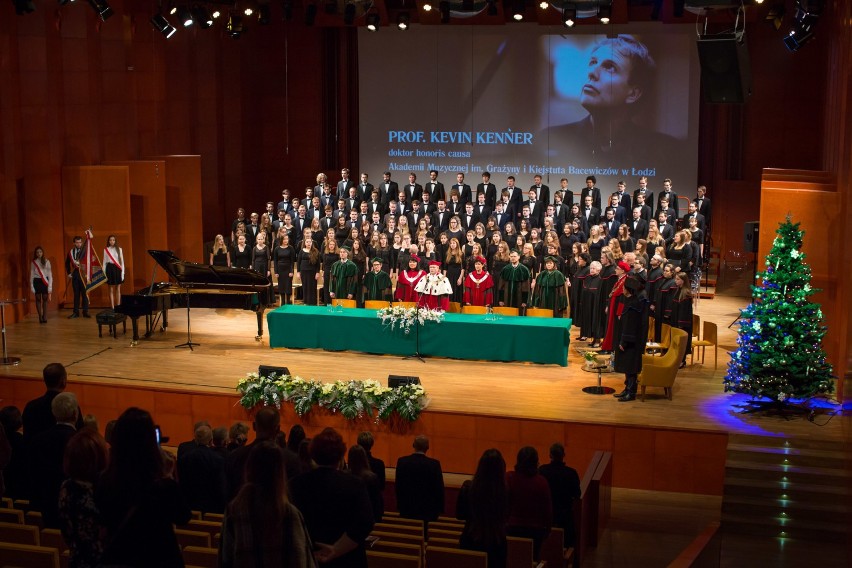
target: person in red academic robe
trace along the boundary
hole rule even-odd
[[[447,277],[440,272],[441,263],[437,261],[429,261],[429,273],[422,277],[415,286],[415,290],[419,296],[419,306],[446,311],[449,307],[449,298],[452,293],[452,287]]]
[[[486,264],[486,259],[481,256],[474,258],[474,271],[468,274],[465,280],[463,301],[465,305],[482,306],[491,306],[493,302],[493,279],[491,275],[482,269]]]
[[[625,305],[620,301],[623,294],[624,284],[627,277],[631,270],[631,266],[623,261],[619,261],[616,265],[615,272],[617,276],[617,282],[613,287],[609,295],[607,312],[606,315],[607,319],[606,334],[600,346],[602,352],[612,352],[613,348],[614,332],[614,324],[616,317],[620,317]]]
[[[395,301],[410,302],[417,302],[418,296],[415,287],[420,280],[425,276],[425,272],[418,268],[421,259],[416,255],[411,254],[408,263],[409,269],[400,271],[398,278],[397,285],[394,297]]]

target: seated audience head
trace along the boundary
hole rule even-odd
[[[299,424],[295,424],[290,430],[287,442],[287,448],[297,454],[298,454],[301,443],[307,437],[303,427]]]
[[[50,363],[43,368],[43,380],[48,390],[54,390],[61,391],[65,389],[67,382],[67,373],[65,367],[60,363]]]
[[[247,442],[248,426],[242,422],[236,422],[231,427],[229,431],[229,438],[234,445],[238,446],[242,446]]]
[[[426,453],[429,449],[429,438],[424,435],[419,435],[414,438],[413,444],[413,448],[415,452],[422,453]]]
[[[277,409],[269,406],[265,406],[256,414],[253,426],[258,439],[266,440],[270,439],[274,440],[280,428],[280,415]]]
[[[211,427],[207,424],[202,424],[197,427],[194,432],[194,442],[199,446],[210,446],[212,441],[213,436]]]
[[[347,463],[349,468],[352,473],[359,476],[366,472],[371,471],[366,450],[360,445],[355,445],[350,447],[347,456]]]
[[[563,462],[565,455],[565,449],[562,443],[556,442],[550,446],[549,451],[550,459],[555,462]]]
[[[63,423],[76,424],[78,416],[78,405],[76,397],[72,392],[62,392],[55,397],[51,403],[51,410],[54,417],[58,423]]]
[[[0,411],[0,424],[4,429],[7,439],[13,432],[17,432],[22,428],[23,424],[21,411],[15,406],[5,406]]]
[[[83,428],[70,439],[65,449],[63,464],[63,470],[66,476],[77,481],[92,483],[96,482],[100,476],[106,469],[108,461],[108,451],[106,442],[97,431],[90,428]]]
[[[534,476],[538,470],[539,460],[537,450],[531,446],[524,446],[518,451],[516,463],[514,469],[517,473],[528,476]]]
[[[157,443],[154,422],[149,412],[137,407],[130,407],[121,414],[112,433],[109,472],[115,484],[130,488],[140,488],[162,477],[164,466],[162,453]]]
[[[375,441],[372,432],[367,431],[359,433],[357,440],[357,444],[363,448],[368,454],[370,453]]]
[[[226,446],[228,442],[228,429],[223,426],[213,428],[212,433],[212,442],[213,446],[217,448],[221,448]]]
[[[83,418],[83,425],[84,427],[93,429],[94,431],[99,432],[99,425],[96,417],[92,414],[86,414]]]
[[[337,468],[342,464],[343,457],[346,452],[346,447],[341,436],[335,429],[327,427],[310,442],[310,456],[317,465],[321,467],[326,467]]]

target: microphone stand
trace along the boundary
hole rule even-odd
[[[419,333],[420,329],[419,312],[424,293],[419,293],[418,299],[416,304],[415,329],[415,353],[411,355],[403,357],[403,360],[416,359],[425,364],[425,360],[419,351],[420,347],[420,342]]]

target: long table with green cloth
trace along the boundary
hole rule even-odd
[[[500,316],[495,320],[486,315],[447,313],[443,322],[428,322],[419,328],[420,355],[473,360],[508,361],[524,361],[567,366],[567,360],[571,320],[567,318],[542,318],[511,316]],[[408,335],[398,329],[391,330],[383,325],[375,310],[356,308],[330,310],[325,306],[284,305],[268,313],[267,318],[271,348],[318,348],[333,351],[353,351],[377,354],[412,355],[416,350],[416,333],[413,327]]]

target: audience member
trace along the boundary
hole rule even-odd
[[[193,439],[188,441],[182,442],[178,445],[177,452],[177,459],[179,460],[187,453],[197,448],[197,442],[195,437],[200,427],[205,426],[209,429],[212,428],[208,420],[202,420],[195,423],[193,427]]]
[[[177,459],[177,468],[179,485],[189,506],[193,510],[205,512],[223,513],[225,505],[224,497],[225,479],[225,458],[211,447],[212,441],[212,431],[209,425],[201,424],[195,429],[194,443],[195,447],[184,451]]]
[[[514,470],[507,474],[510,513],[507,523],[507,535],[533,539],[533,560],[538,561],[540,557],[541,544],[549,532],[552,522],[552,514],[551,495],[547,480],[538,473],[538,454],[534,447],[526,446],[519,450]]]
[[[0,497],[4,496],[5,492],[4,471],[11,461],[12,457],[12,448],[6,435],[5,427],[0,426]]]
[[[373,529],[372,510],[365,485],[359,478],[340,471],[346,447],[339,433],[331,428],[326,428],[310,442],[310,455],[318,467],[293,479],[291,487],[293,502],[303,514],[311,537],[317,547],[316,556],[320,562],[329,568],[347,567],[352,568],[367,568],[367,560],[364,541]]]
[[[299,510],[289,502],[284,455],[273,441],[266,440],[253,445],[246,463],[246,481],[234,499],[227,507],[222,525],[219,553],[219,564],[221,568],[286,566],[296,568],[316,567],[311,540],[303,517]]]
[[[491,568],[505,568],[507,561],[506,523],[508,516],[508,491],[506,481],[506,464],[499,450],[492,448],[484,452],[480,459],[473,479],[463,483],[457,501],[456,514],[457,518],[464,520],[465,524],[459,543],[462,549],[485,551],[488,555],[487,565]]]
[[[248,427],[244,422],[237,422],[233,424],[229,430],[229,442],[227,448],[229,452],[245,445],[247,441]]]
[[[106,529],[106,542],[102,564],[141,567],[184,567],[182,555],[172,525],[184,525],[190,520],[191,513],[176,482],[164,474],[164,464],[162,452],[156,441],[154,422],[147,411],[131,406],[119,417],[113,432],[109,466],[95,489],[95,501]]]
[[[6,488],[0,487],[0,496],[5,496],[15,499],[29,499],[29,474],[27,469],[28,463],[26,447],[22,432],[22,419],[20,410],[14,406],[7,406],[0,410],[0,424],[3,428],[5,435],[10,447],[11,454],[3,470],[3,478]]]
[[[366,451],[359,445],[350,447],[347,457],[347,464],[350,473],[363,481],[367,489],[372,509],[373,518],[374,522],[381,522],[384,512],[384,507],[382,495],[382,489],[378,478],[375,473],[371,470]]]
[[[87,427],[82,429],[71,438],[66,446],[63,464],[64,474],[68,477],[62,484],[59,494],[58,512],[63,540],[67,544],[70,555],[68,564],[69,568],[94,568],[99,566],[103,548],[101,516],[95,503],[93,487],[107,467],[108,457],[108,449],[105,441],[96,430]]]
[[[307,437],[303,427],[299,424],[295,424],[290,429],[287,441],[287,445],[288,449],[298,455],[301,442]]]
[[[573,518],[573,505],[575,500],[580,498],[580,479],[576,470],[566,465],[564,461],[565,449],[561,443],[557,442],[550,445],[550,463],[541,466],[538,471],[547,481],[550,489],[554,526],[564,529],[564,547],[570,547],[574,545],[575,534]]]
[[[227,447],[229,442],[228,435],[228,428],[224,426],[213,428],[212,433],[212,449],[224,458],[228,455],[228,451]]]
[[[47,390],[44,395],[28,402],[25,407],[22,415],[23,423],[23,433],[26,438],[30,438],[49,429],[56,423],[51,410],[52,400],[60,393],[64,391],[67,385],[67,373],[62,363],[51,363],[43,368],[43,380]],[[78,429],[83,427],[82,412],[78,412],[75,427]]]
[[[426,456],[429,446],[429,439],[424,435],[418,435],[414,440],[413,445],[414,453],[408,456],[400,457],[397,463],[395,487],[398,511],[404,517],[423,520],[424,522],[435,521],[444,511],[444,485],[442,469],[439,461]]]
[[[53,426],[30,439],[29,444],[31,487],[31,503],[34,509],[42,513],[44,526],[51,528],[59,528],[58,503],[60,488],[65,478],[63,462],[66,445],[75,433],[77,429],[75,425],[79,416],[76,396],[70,392],[62,392],[53,397],[51,407],[55,422]]]
[[[365,450],[371,471],[377,476],[380,492],[380,497],[381,501],[380,506],[381,514],[376,518],[379,519],[383,516],[384,510],[384,493],[386,486],[386,467],[384,461],[371,455],[375,440],[372,432],[364,431],[359,434],[357,440],[357,444]]]

